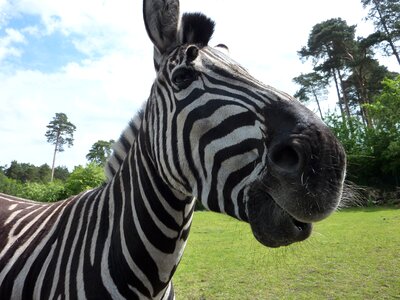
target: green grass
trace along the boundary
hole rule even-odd
[[[252,235],[248,224],[233,219],[223,215],[207,212],[196,212],[184,256],[174,277],[177,299],[400,299],[400,210],[384,208],[347,209],[336,213],[326,220],[316,224],[313,234],[307,241],[276,249],[267,248],[258,243]]]

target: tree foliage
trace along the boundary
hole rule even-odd
[[[375,125],[373,129],[372,139],[375,143],[379,142],[379,148],[377,149],[384,163],[382,167],[384,171],[391,172],[395,176],[399,176],[400,168],[400,76],[393,80],[387,79],[383,81],[383,92],[375,99],[374,103],[368,105],[372,117]]]
[[[75,125],[68,121],[68,117],[63,113],[56,113],[56,115],[53,119],[47,126],[48,130],[46,131],[45,135],[47,139],[47,142],[54,144],[57,152],[61,152],[64,151],[64,145],[67,145],[69,147],[73,146],[73,134],[76,129]]]
[[[307,42],[307,46],[303,47],[298,53],[301,59],[311,59],[313,63],[315,72],[322,73],[324,78],[333,79],[336,89],[338,98],[338,102],[341,112],[344,124],[346,124],[346,115],[348,120],[351,114],[349,106],[348,98],[345,92],[344,81],[346,61],[352,57],[351,50],[354,46],[355,26],[349,26],[345,21],[340,18],[334,18],[317,24],[313,26]]]
[[[397,0],[361,0],[363,6],[369,8],[367,19],[372,20],[375,26],[376,31],[368,37],[368,39],[371,45],[384,43],[382,50],[388,55],[394,55],[400,66],[400,46],[397,44],[400,40],[400,2]]]
[[[12,161],[9,167],[4,172],[6,176],[12,179],[19,180],[22,182],[32,181],[36,181],[40,180],[39,177],[39,170],[34,165],[27,163],[18,163],[16,160]]]
[[[89,162],[104,166],[105,164],[112,152],[112,146],[115,141],[113,140],[106,141],[102,140],[100,140],[95,143],[94,143],[86,156],[86,157]]]
[[[57,167],[56,169],[64,176],[68,175],[64,182],[58,179],[51,182],[45,180],[31,181],[30,180],[22,181],[18,174],[16,177],[14,170],[20,170],[20,166],[29,165],[31,169],[41,170],[43,166],[47,166],[48,170],[51,169],[46,165],[36,167],[32,165],[13,162],[11,168],[3,168],[0,172],[0,193],[3,193],[33,200],[50,202],[60,200],[80,193],[86,190],[98,187],[104,182],[105,178],[103,167],[97,165],[92,163],[84,167],[80,166],[75,167],[74,171],[70,174],[65,167]],[[13,178],[6,176],[7,173],[14,176]],[[27,176],[21,173],[24,179]],[[46,176],[50,176],[49,175],[46,171]]]
[[[73,171],[70,175],[65,185],[66,190],[69,195],[74,195],[86,190],[95,188],[99,186],[104,183],[105,179],[105,175],[104,171],[102,167],[94,163],[89,163],[86,167],[80,166],[75,167]]]
[[[65,182],[68,178],[70,174],[70,173],[67,167],[65,166],[57,166],[54,170],[54,179],[57,179],[63,182]]]
[[[51,182],[42,183],[38,182],[26,182],[24,183],[14,179],[8,177],[4,174],[0,172],[0,192],[3,193],[23,198],[39,201],[47,202],[51,202],[59,200],[66,198],[67,195],[64,187],[64,183],[58,180]]]
[[[353,117],[354,130],[350,132],[349,128],[344,126],[341,119],[336,114],[331,114],[325,119],[335,134],[345,147],[348,158],[348,178],[353,181],[359,184],[384,188],[388,188],[400,185],[400,75],[395,79],[385,79],[383,82],[383,92],[374,98],[373,104],[367,104],[373,121],[374,127],[365,127],[358,118]]]
[[[323,119],[323,116],[320,104],[321,98],[323,97],[325,98],[327,94],[327,90],[326,90],[328,83],[327,79],[316,72],[310,72],[312,73],[302,74],[294,78],[293,77],[293,81],[299,85],[300,85],[300,89],[296,92],[294,96],[303,102],[307,102],[314,101],[316,102],[321,119]]]
[[[314,72],[309,74],[318,74],[320,78],[333,82],[336,89],[343,125],[349,126],[352,131],[352,116],[356,115],[360,117],[365,126],[369,127],[373,126],[368,110],[367,104],[372,103],[373,97],[378,94],[382,89],[382,80],[386,77],[394,77],[391,73],[374,58],[373,45],[368,38],[355,38],[355,25],[350,26],[343,20],[339,18],[335,18],[316,24],[313,28],[308,38],[307,45],[298,52],[301,59],[311,59],[314,66]],[[299,81],[299,76],[294,79],[301,87],[300,92],[304,87],[304,82]],[[316,76],[314,79],[315,85],[321,80]]]
[[[51,173],[51,169],[46,163],[38,167],[32,164],[26,163],[20,163],[15,160],[11,162],[9,167],[5,166],[3,168],[3,174],[7,176],[8,178],[16,180],[23,183],[30,182],[42,183],[50,181]],[[59,166],[55,168],[54,178],[59,180],[64,181],[68,178],[69,172],[67,168],[62,166]]]
[[[63,113],[57,113],[53,119],[47,126],[48,129],[45,134],[48,142],[54,145],[54,150],[52,167],[51,180],[53,180],[54,176],[54,169],[55,163],[56,153],[64,151],[64,145],[71,147],[73,144],[74,139],[73,138],[73,134],[76,129],[75,125],[68,121],[68,117]]]

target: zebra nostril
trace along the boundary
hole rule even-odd
[[[283,144],[279,145],[275,145],[271,150],[269,155],[269,159],[271,163],[272,167],[278,171],[281,171],[291,173],[298,172],[301,167],[302,162],[302,158],[300,153],[298,149],[293,145],[289,144]]]

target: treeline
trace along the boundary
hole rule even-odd
[[[80,192],[100,186],[105,181],[104,166],[108,158],[111,154],[111,147],[114,141],[113,140],[107,141],[100,140],[93,144],[86,157],[88,161],[87,166],[76,166],[71,173],[66,167],[61,166],[53,168],[46,164],[38,166],[28,163],[20,163],[16,161],[12,161],[9,166],[0,166],[0,192],[7,194],[38,201],[55,201],[67,198]]]
[[[4,175],[11,179],[18,180],[23,183],[30,182],[44,183],[51,181],[51,169],[48,164],[44,164],[40,166],[36,166],[32,164],[28,163],[19,163],[16,161],[12,161],[9,167],[5,166],[1,167],[0,168]],[[70,173],[66,167],[62,166],[57,166],[54,171],[54,178],[58,180],[64,181],[69,177]]]
[[[50,202],[68,198],[86,190],[98,187],[105,181],[104,166],[112,151],[113,140],[106,141],[100,140],[94,143],[86,156],[88,163],[86,166],[77,165],[71,173],[66,167],[61,166],[55,167],[55,163],[56,153],[64,151],[64,146],[73,146],[73,133],[76,129],[75,125],[68,121],[68,117],[63,113],[57,113],[48,126],[45,134],[47,141],[54,145],[54,150],[52,167],[46,164],[38,166],[28,163],[20,163],[16,161],[12,161],[9,166],[0,166],[0,193],[3,193],[33,200]]]
[[[3,193],[33,200],[50,202],[64,199],[77,194],[83,191],[97,187],[103,183],[105,179],[104,171],[102,166],[94,163],[90,163],[85,166],[76,166],[71,174],[66,167],[56,167],[54,170],[54,180],[50,181],[51,177],[51,168],[46,164],[38,167],[27,163],[20,163],[13,161],[9,167],[4,167],[0,168],[0,192]]]
[[[400,2],[391,0],[376,1],[372,0],[362,0],[363,6],[369,10],[366,19],[371,20],[375,26],[375,32],[366,37],[355,37],[356,25],[349,25],[340,18],[330,19],[315,25],[311,31],[306,46],[302,47],[298,53],[301,60],[306,61],[311,61],[313,65],[313,71],[309,73],[300,75],[292,80],[301,86],[295,96],[305,102],[312,101],[316,103],[321,118],[325,120],[343,144],[348,156],[348,179],[358,184],[386,189],[394,189],[400,182],[400,76],[396,73],[389,70],[376,59],[376,51],[386,55],[394,56],[400,66],[399,50],[400,30]],[[333,112],[323,115],[320,103],[326,96],[328,86],[333,86],[337,97],[337,112]]]

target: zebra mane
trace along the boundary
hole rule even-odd
[[[129,122],[127,127],[125,129],[121,134],[118,140],[112,145],[113,152],[107,161],[105,168],[106,178],[106,182],[110,182],[111,180],[119,169],[122,163],[127,155],[133,144],[136,138],[140,128],[142,122],[144,111],[140,110],[133,119]]]
[[[182,15],[181,24],[181,41],[183,45],[189,43],[194,44],[198,44],[201,46],[206,46],[210,40],[213,34],[215,26],[215,22],[203,14],[201,13],[186,13]]]

